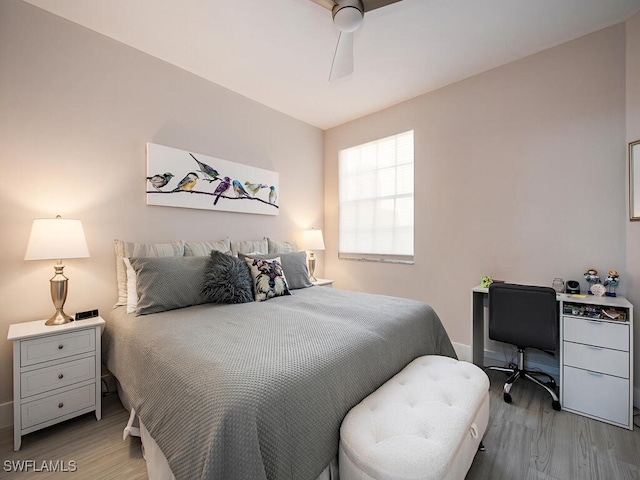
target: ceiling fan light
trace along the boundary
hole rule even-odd
[[[364,9],[361,0],[347,0],[345,1],[341,1],[335,5],[332,12],[334,23],[337,29],[343,32],[352,32],[359,28],[363,21]]]

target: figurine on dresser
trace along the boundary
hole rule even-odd
[[[596,269],[592,268],[590,268],[584,273],[584,277],[588,284],[588,288],[587,290],[589,294],[592,294],[591,287],[597,284],[600,284],[600,278]]]
[[[607,289],[606,296],[615,297],[617,296],[615,290],[619,284],[619,276],[617,270],[609,270],[608,275],[604,282],[604,286],[608,288]]]

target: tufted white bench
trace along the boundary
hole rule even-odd
[[[485,373],[475,365],[446,357],[432,355],[417,358],[351,410],[344,419],[340,429],[339,472],[341,480],[420,480],[463,479],[470,468],[488,424],[489,412],[489,380]]]

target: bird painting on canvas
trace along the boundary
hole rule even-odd
[[[248,181],[245,181],[244,184],[248,191],[250,191],[255,197],[260,190],[264,188],[268,188],[268,185],[261,183],[252,183]]]
[[[217,196],[216,197],[213,204],[216,205],[218,202],[221,196],[222,195],[229,189],[231,180],[229,177],[224,177],[224,179],[220,181],[213,194]]]
[[[233,189],[237,196],[238,197],[249,197],[249,195],[246,191],[241,183],[237,180],[233,180],[232,185],[233,185]]]
[[[160,189],[168,184],[168,182],[175,176],[171,173],[167,172],[163,174],[157,174],[150,177],[146,177],[146,178],[156,190],[160,191]]]
[[[193,172],[190,172],[180,181],[178,185],[172,192],[183,191],[187,191],[191,192],[195,186],[199,178],[197,174]]]
[[[203,179],[209,182],[212,182],[219,179],[219,174],[217,170],[209,165],[198,160],[194,155],[190,153],[191,157],[197,162],[200,168],[200,172],[205,176]]]

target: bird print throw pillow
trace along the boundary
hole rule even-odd
[[[245,261],[250,268],[253,281],[254,291],[254,301],[264,301],[277,296],[287,295],[291,295],[279,257],[270,260],[260,259],[253,259],[246,256]]]

